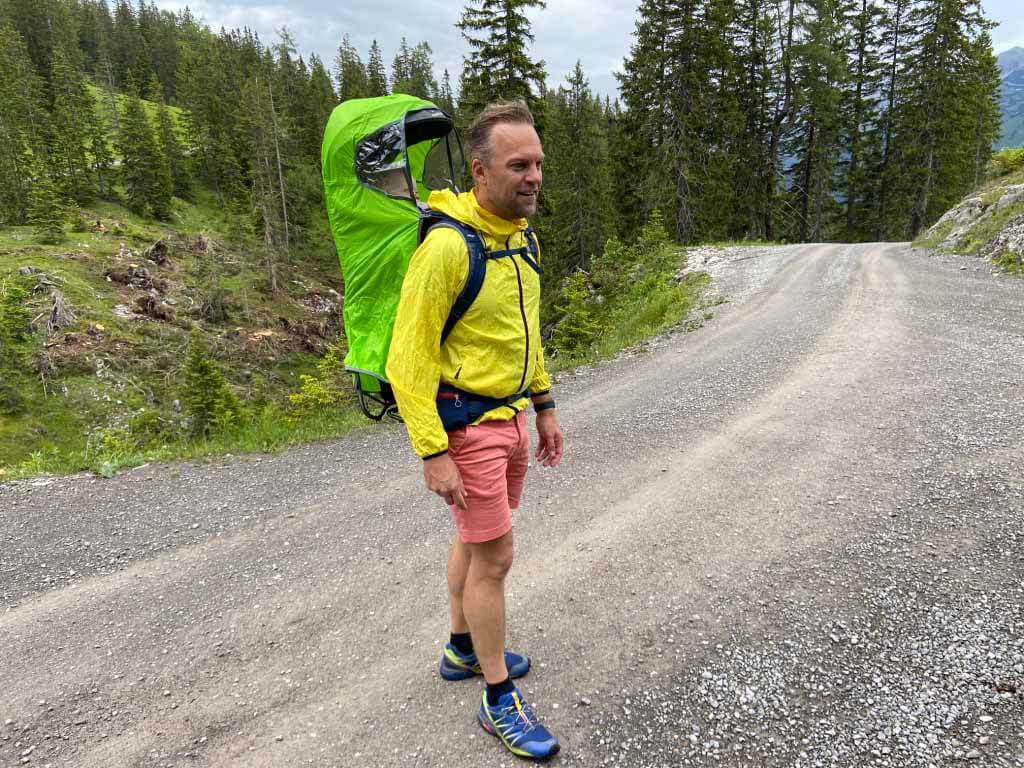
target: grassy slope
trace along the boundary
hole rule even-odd
[[[137,218],[116,204],[100,203],[82,212],[86,222],[101,222],[103,231],[69,232],[59,246],[35,244],[29,227],[0,229],[0,282],[18,281],[31,290],[43,274],[56,285],[75,311],[78,321],[48,337],[39,321],[29,351],[34,370],[18,382],[29,407],[17,415],[0,416],[0,479],[14,475],[15,466],[34,459],[36,468],[75,469],[90,466],[102,447],[145,415],[170,423],[180,416],[174,402],[181,399],[181,367],[190,329],[199,329],[235,391],[247,400],[285,406],[287,394],[295,389],[300,374],[313,372],[324,346],[338,337],[338,306],[324,313],[331,289],[341,292],[341,282],[326,226],[318,238],[324,247],[308,249],[281,268],[281,291],[275,296],[268,291],[263,258],[243,236],[229,245],[225,233],[237,227],[209,197],[190,204],[176,199],[171,224]],[[108,271],[124,275],[133,265],[146,269],[151,277],[168,284],[159,294],[176,316],[166,321],[140,314],[135,301],[147,293],[144,285],[123,284],[106,278]],[[198,309],[218,285],[223,290],[228,317],[217,323],[205,321]],[[172,244],[169,264],[160,266],[143,258],[143,250],[161,237]],[[50,308],[50,289],[45,287],[30,298],[30,312],[35,318]],[[208,233],[218,253],[216,260],[192,248],[199,232]],[[174,453],[202,450],[196,446],[179,446]],[[26,266],[34,271],[28,278],[18,274]],[[121,451],[141,447],[135,439]]]

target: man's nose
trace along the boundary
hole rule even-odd
[[[542,179],[542,171],[539,165],[533,165],[528,168],[526,176],[526,181],[540,186]]]

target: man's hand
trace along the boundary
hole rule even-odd
[[[563,455],[563,436],[555,414],[555,409],[551,408],[536,414],[536,427],[539,439],[535,455],[542,465],[548,467],[557,467]]]
[[[458,470],[454,462],[448,454],[446,453],[423,461],[424,475],[427,488],[442,497],[447,504],[466,509],[465,490]]]

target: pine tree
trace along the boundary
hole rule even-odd
[[[588,276],[583,270],[576,270],[567,279],[562,293],[561,300],[556,308],[561,317],[555,328],[552,339],[552,345],[561,354],[570,355],[588,351],[601,333],[601,327],[590,306],[590,296]]]
[[[307,101],[310,112],[310,119],[305,127],[307,131],[307,139],[304,152],[307,157],[312,156],[319,164],[320,156],[320,147],[325,127],[334,108],[338,102],[330,77],[322,61],[318,56],[314,55],[311,59],[309,83],[309,95]]]
[[[846,62],[841,53],[846,49],[845,31],[836,0],[813,0],[807,3],[806,36],[795,52],[797,81],[801,96],[798,105],[796,122],[788,146],[796,161],[791,170],[794,204],[798,219],[793,223],[794,231],[800,241],[828,239],[832,234],[838,212],[835,207],[834,170],[839,154],[841,131],[841,90],[847,81]]]
[[[112,130],[98,110],[94,110],[91,121],[87,128],[89,141],[89,153],[92,159],[90,169],[94,178],[98,195],[104,199],[115,199],[114,182],[113,178],[114,158],[109,139]]]
[[[392,66],[391,89],[393,93],[409,93],[409,86],[411,66],[411,53],[406,38],[402,37],[400,42],[399,49],[392,62]]]
[[[388,90],[387,77],[385,72],[383,56],[376,40],[373,40],[369,54],[367,66],[367,91],[366,95],[371,97],[388,95]]]
[[[0,23],[7,23],[19,33],[27,49],[36,73],[48,81],[52,72],[54,52],[60,50],[75,68],[79,65],[78,33],[75,16],[71,12],[71,4],[63,0],[5,0],[0,6]]]
[[[141,214],[149,213],[158,218],[165,218],[170,212],[171,194],[173,187],[166,159],[160,151],[134,84],[129,82],[128,92],[125,97],[121,121],[121,134],[119,138],[119,148],[122,160],[121,169],[123,182],[126,192],[126,203],[131,211]]]
[[[433,70],[432,50],[427,42],[421,42],[410,50],[403,37],[401,48],[393,63],[393,92],[404,93],[426,99],[436,98],[438,91],[438,85]]]
[[[796,90],[793,66],[794,41],[799,34],[796,0],[738,0],[729,37],[738,73],[735,79],[736,108],[741,116],[732,153],[743,160],[735,166],[736,210],[735,233],[754,238],[776,239],[778,232],[778,222],[782,206],[781,202],[783,170],[782,143],[795,124]]]
[[[61,198],[56,186],[51,180],[49,172],[42,163],[35,163],[33,168],[35,175],[29,199],[28,221],[33,227],[36,238],[40,243],[57,244],[63,241],[65,219]]]
[[[140,31],[137,17],[129,0],[117,0],[114,8],[113,23],[110,42],[110,54],[116,85],[120,88],[128,88],[131,82],[137,83],[147,83],[151,72],[145,48],[146,42]]]
[[[171,194],[183,198],[188,198],[191,193],[192,182],[185,154],[177,135],[176,129],[166,102],[162,85],[154,74],[150,81],[150,91],[154,92],[157,105],[157,121],[156,136],[160,155],[166,168],[167,176],[170,180]],[[161,179],[160,184],[166,184],[167,179]]]
[[[337,95],[340,103],[355,98],[361,98],[369,95],[369,85],[367,79],[367,72],[357,51],[351,43],[349,35],[345,34],[342,38],[335,60],[335,67],[338,91]]]
[[[843,194],[846,209],[845,224],[845,239],[852,242],[867,237],[874,228],[874,205],[871,169],[877,165],[881,147],[877,139],[877,127],[880,118],[878,100],[882,87],[882,64],[879,54],[881,43],[879,35],[882,10],[873,0],[848,0],[839,7],[846,26],[851,28],[846,53],[846,66],[849,76],[842,100],[843,144],[839,170],[838,188]]]
[[[190,337],[184,371],[184,388],[183,399],[185,410],[191,421],[191,430],[194,437],[207,437],[236,422],[242,408],[237,399],[231,392],[223,375],[217,366],[210,358],[210,354],[198,331],[194,331]]]
[[[975,118],[970,112],[974,62],[975,38],[992,25],[983,18],[978,0],[922,0],[909,14],[909,24],[917,33],[911,46],[906,78],[905,98],[900,113],[904,135],[901,177],[910,205],[908,235],[913,237],[924,227],[933,222],[965,193],[973,180],[975,149],[973,141],[963,141],[974,133]]]
[[[457,119],[455,99],[453,93],[450,75],[448,69],[444,69],[442,79],[436,97],[436,104],[451,117]]]
[[[973,186],[979,186],[984,179],[984,173],[992,154],[994,142],[998,139],[1001,131],[1001,122],[1000,91],[1002,76],[998,61],[993,53],[991,34],[987,31],[983,31],[971,46],[970,60],[969,99],[969,113],[975,116],[972,144],[974,152],[973,161]]]
[[[665,0],[646,0],[640,6],[634,43],[620,79],[628,113],[621,122],[624,133],[634,137],[632,153],[616,158],[618,165],[635,167],[635,186],[627,192],[627,226],[634,230],[656,207],[664,210],[675,238],[681,242],[725,233],[733,227],[733,218],[747,219],[736,204],[736,146],[743,127],[737,95],[741,75],[731,40],[736,8],[730,0],[692,0],[682,3]]]
[[[277,271],[278,253],[287,252],[290,237],[288,224],[287,195],[279,150],[273,94],[265,75],[262,80],[258,74],[246,81],[242,93],[242,124],[248,138],[253,162],[250,191],[251,209],[263,236],[268,285],[271,291],[277,292],[279,286]]]
[[[72,4],[70,9],[75,18],[75,25],[78,31],[78,45],[83,55],[83,64],[86,72],[96,74],[98,70],[100,49],[103,41],[109,35],[113,25],[106,2],[102,0],[83,0]]]
[[[50,82],[52,97],[52,106],[49,141],[49,163],[57,173],[62,196],[80,203],[88,203],[96,193],[87,152],[87,148],[91,138],[89,129],[95,122],[94,103],[81,73],[74,68],[63,50],[53,50]]]
[[[140,34],[144,41],[142,66],[148,66],[151,74],[155,74],[161,86],[161,93],[168,102],[172,102],[176,96],[176,76],[180,52],[178,19],[172,11],[159,9],[153,0],[147,4],[144,0],[140,0],[137,14]]]
[[[30,168],[33,156],[45,155],[44,139],[48,130],[48,120],[42,94],[43,85],[41,79],[36,75],[26,46],[20,35],[10,25],[0,25],[0,140],[0,224],[19,224],[25,221],[28,210],[28,197],[32,185]]]
[[[259,49],[247,39],[236,41],[236,62],[229,62],[224,43],[203,32],[199,32],[183,46],[176,80],[190,145],[194,148],[195,170],[217,194],[222,204],[226,206],[248,197],[241,158],[245,157],[244,148],[238,140],[242,132],[238,129],[241,85],[233,82],[235,74],[261,67]]]
[[[902,106],[897,96],[902,93],[910,33],[907,17],[910,0],[888,0],[882,8],[880,57],[883,66],[881,98],[882,102],[880,119],[876,131],[876,140],[881,149],[878,164],[870,171],[875,180],[875,196],[876,204],[874,240],[880,240],[894,235],[899,231],[897,223],[901,217],[896,201],[899,172],[900,144],[901,137],[898,131]]]
[[[531,59],[526,47],[535,40],[525,11],[535,8],[542,9],[546,6],[544,0],[477,0],[473,4],[467,5],[457,26],[471,49],[469,55],[465,57],[459,111],[469,119],[490,102],[502,99],[524,99],[531,108],[539,113],[545,80],[544,62]]]
[[[611,198],[611,181],[608,175],[608,148],[602,104],[592,95],[582,65],[578,62],[563,87],[547,95],[546,113],[548,126],[545,140],[549,159],[545,165],[544,193],[550,213],[543,221],[546,272],[551,272],[550,282],[577,268],[589,269],[591,259],[602,252],[605,240],[614,230],[614,209]]]

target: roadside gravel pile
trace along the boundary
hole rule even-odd
[[[766,286],[777,270],[780,262],[785,256],[792,254],[793,246],[700,246],[686,250],[686,264],[675,276],[679,281],[688,273],[702,271],[708,273],[712,279],[711,294],[727,298],[731,303],[740,303]],[[746,262],[741,271],[736,268],[740,262]]]

